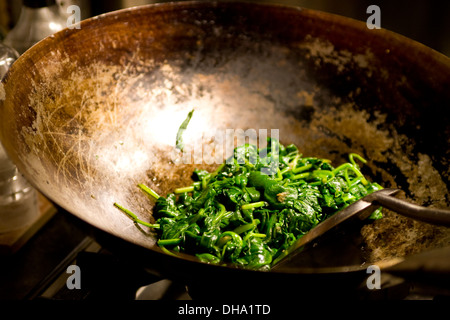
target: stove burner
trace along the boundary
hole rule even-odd
[[[73,259],[74,252],[53,271],[29,299],[71,300],[104,300],[108,299],[121,300],[190,300],[184,285],[152,275],[116,258],[92,239],[87,236],[78,249],[83,249],[77,253]],[[66,271],[70,265],[76,265],[80,273],[80,288],[71,288],[67,284],[68,279],[74,273]]]

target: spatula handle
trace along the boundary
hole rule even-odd
[[[432,223],[432,224],[450,227],[450,210],[439,209],[435,208],[430,208],[417,205],[408,202],[391,196],[380,193],[374,194],[372,195],[375,196],[371,200],[373,204],[378,204],[384,207],[400,214],[407,217],[425,222]]]

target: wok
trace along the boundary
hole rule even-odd
[[[82,21],[79,29],[66,29],[41,41],[26,52],[16,61],[2,83],[0,106],[0,138],[9,155],[27,179],[53,202],[89,224],[112,250],[152,272],[198,285],[190,291],[209,296],[240,294],[247,296],[275,294],[277,298],[293,286],[302,287],[298,295],[352,293],[365,284],[367,266],[373,263],[389,266],[416,254],[449,246],[449,230],[445,228],[411,220],[385,210],[383,219],[345,230],[323,249],[312,250],[295,269],[278,272],[251,271],[201,263],[189,256],[175,257],[162,253],[155,243],[155,233],[139,228],[112,204],[118,202],[146,221],[152,221],[153,200],[138,191],[137,184],[144,183],[162,195],[188,183],[194,168],[214,169],[218,165],[206,157],[183,159],[174,150],[177,129],[191,109],[196,109],[184,136],[185,148],[192,151],[200,144],[208,156],[212,147],[222,147],[229,133],[245,135],[248,129],[278,135],[283,144],[296,143],[303,155],[328,158],[337,165],[346,160],[350,152],[357,152],[369,161],[362,169],[373,180],[385,186],[403,189],[403,197],[417,204],[445,208],[449,206],[450,70],[449,58],[416,42],[386,30],[368,29],[365,23],[330,14],[295,7],[241,3],[183,2],[144,6],[112,12]]]

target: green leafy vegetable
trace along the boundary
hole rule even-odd
[[[192,117],[194,110],[192,110],[188,113],[187,117],[180,126],[177,133],[176,138],[176,148],[180,150],[181,151],[183,151],[184,147],[183,136],[184,131],[186,130],[189,123]]]
[[[183,252],[195,255],[202,261],[209,263],[232,263],[242,267],[256,269],[269,269],[272,262],[297,239],[302,236],[319,223],[364,196],[382,188],[379,184],[370,182],[364,176],[355,160],[365,163],[365,159],[356,154],[349,154],[349,161],[335,168],[328,160],[310,157],[303,157],[295,145],[284,146],[276,140],[268,138],[268,148],[259,151],[254,145],[246,144],[235,149],[233,156],[212,173],[202,170],[195,169],[192,176],[194,181],[191,185],[181,187],[164,197],[158,195],[149,188],[139,184],[140,188],[156,200],[153,217],[157,219],[155,225],[145,224],[155,229],[159,237],[158,243],[165,251],[173,253]],[[374,220],[381,218],[381,208],[369,217]],[[131,213],[127,212],[137,223],[141,222]]]

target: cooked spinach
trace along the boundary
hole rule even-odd
[[[153,216],[156,220],[156,224],[143,224],[156,229],[159,238],[158,245],[164,250],[171,253],[182,252],[195,255],[203,262],[212,263],[232,263],[238,266],[255,269],[269,269],[273,261],[296,240],[322,221],[364,196],[382,188],[379,184],[368,181],[361,172],[356,160],[365,163],[365,159],[355,153],[349,154],[349,161],[337,167],[333,167],[329,160],[311,157],[303,157],[294,144],[285,146],[270,137],[266,148],[258,150],[256,146],[247,144],[235,148],[233,155],[213,172],[195,169],[192,176],[193,184],[176,189],[165,197],[157,195],[153,190],[141,184],[140,188],[156,200]],[[381,219],[381,212],[380,208],[371,215],[371,219]],[[136,216],[122,208],[127,213],[138,223]]]
[[[176,148],[180,150],[181,151],[183,151],[184,147],[183,136],[184,131],[186,130],[191,119],[193,114],[194,110],[191,110],[188,114],[186,118],[182,123],[179,128],[177,132],[176,139]]]

